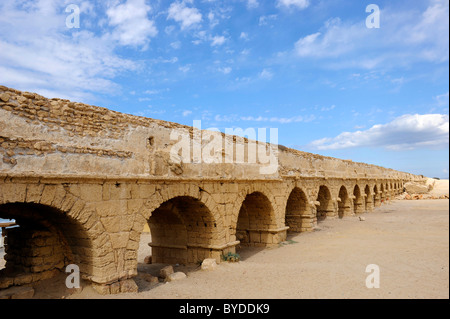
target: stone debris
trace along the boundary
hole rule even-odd
[[[92,286],[95,291],[99,294],[104,295],[114,294],[125,293],[134,293],[138,292],[138,287],[134,280],[132,279],[125,279],[127,280],[123,280],[109,284],[101,284],[93,283]]]
[[[144,273],[146,274],[142,274],[141,277],[147,282],[152,283],[150,284],[155,284],[159,283],[159,281],[158,277],[154,276],[150,274]]]
[[[201,267],[202,270],[215,270],[217,267],[217,263],[215,259],[207,259],[203,260]]]
[[[169,276],[174,273],[173,267],[170,265],[165,267],[160,270],[160,277],[163,279],[165,279]]]
[[[120,293],[134,293],[138,292],[138,287],[134,280],[132,279],[126,279],[128,280],[120,281]]]
[[[147,264],[152,264],[152,256],[146,256],[144,260],[144,263]]]
[[[404,188],[407,193],[412,194],[427,194],[431,189],[430,187],[424,184],[421,184],[413,182],[408,182],[404,184]]]
[[[406,192],[403,193],[395,197],[396,200],[414,200],[431,199],[435,199],[433,200],[440,199],[449,199],[449,195],[447,194],[438,196],[429,194],[410,194]]]
[[[165,280],[167,282],[171,282],[181,280],[186,278],[187,277],[185,273],[181,272],[177,272],[169,275]]]

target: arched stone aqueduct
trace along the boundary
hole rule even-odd
[[[311,154],[272,144],[257,143],[267,149],[275,150],[277,155],[276,172],[261,175],[262,162],[230,163],[239,148],[250,159],[251,141],[228,135],[223,141],[213,163],[174,163],[171,151],[178,143],[178,134],[193,148],[203,145],[201,132],[186,126],[114,112],[107,109],[59,99],[48,99],[37,94],[0,86],[0,218],[16,220],[19,227],[8,229],[5,246],[6,269],[0,270],[0,289],[36,282],[50,277],[70,264],[78,265],[83,278],[99,285],[112,287],[137,275],[139,241],[145,225],[149,226],[152,239],[152,260],[156,263],[196,263],[206,258],[214,258],[220,262],[222,255],[235,252],[241,246],[276,246],[286,239],[287,233],[310,231],[325,218],[345,218],[371,211],[402,191],[404,183],[424,177],[372,165]],[[176,141],[171,137],[174,132],[178,133]]]
[[[82,277],[97,283],[108,284],[137,275],[137,253],[141,234],[147,222],[151,228],[153,260],[158,263],[195,263],[206,258],[216,258],[220,263],[222,253],[235,252],[238,245],[244,245],[268,247],[275,246],[286,239],[287,232],[311,231],[324,218],[344,218],[371,211],[385,201],[402,191],[403,181],[376,180],[308,179],[303,180],[219,181],[182,180],[176,181],[142,180],[112,180],[49,178],[34,179],[17,177],[0,182],[0,217],[16,219],[18,223],[37,232],[42,224],[54,234],[63,247],[64,254],[59,262],[79,265]]]

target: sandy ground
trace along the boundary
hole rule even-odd
[[[176,271],[183,271],[188,274],[186,279],[169,283],[150,284],[143,279],[143,273],[158,275],[161,264],[146,265],[142,259],[151,252],[147,244],[150,240],[149,235],[143,236],[139,253],[139,275],[135,280],[139,288],[139,293],[103,296],[99,295],[88,285],[80,293],[72,294],[64,293],[66,298],[85,299],[89,298],[164,299],[274,299],[352,298],[372,299],[419,298],[449,298],[449,200],[397,200],[378,208],[374,212],[363,215],[364,222],[357,217],[322,221],[316,231],[289,236],[288,242],[272,249],[241,249],[241,261],[236,263],[220,263],[215,271],[201,271],[198,266],[186,267],[182,265],[174,267]],[[36,288],[35,298],[61,298],[64,276],[58,281],[45,282]],[[367,289],[366,284],[366,267],[370,264],[377,264],[380,270],[380,288]],[[448,189],[448,181],[441,181],[442,187],[435,187],[435,192],[441,192],[443,187]]]
[[[448,195],[449,193],[449,180],[434,180],[434,186],[432,190],[428,193],[431,195],[439,196],[444,195]]]

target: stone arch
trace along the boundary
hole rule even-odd
[[[239,212],[235,231],[236,239],[240,241],[240,246],[252,246],[267,247],[276,244],[280,241],[285,239],[287,228],[279,229],[277,226],[277,221],[272,203],[264,193],[256,191],[246,195],[244,200],[242,202]]]
[[[385,203],[386,197],[386,193],[385,188],[383,183],[381,183],[380,186],[380,192],[379,190],[380,196],[380,204],[381,204]]]
[[[242,205],[247,196],[253,193],[261,193],[269,200],[273,213],[274,218],[276,221],[277,227],[284,227],[284,219],[282,223],[280,217],[284,217],[285,210],[284,212],[285,205],[283,205],[283,211],[280,212],[276,203],[275,198],[272,193],[270,189],[269,189],[263,184],[259,184],[255,183],[255,184],[246,185],[241,189],[240,189],[238,194],[235,200],[234,199],[234,204],[232,210],[231,225],[232,229],[234,225],[237,225],[237,223]]]
[[[0,185],[2,196],[0,200],[0,218],[15,219],[19,227],[10,230],[7,236],[8,253],[11,257],[16,254],[24,254],[23,247],[28,247],[28,256],[24,256],[25,264],[14,261],[10,266],[16,265],[11,272],[21,277],[34,272],[32,281],[44,279],[70,263],[76,263],[79,267],[82,278],[99,283],[105,283],[119,278],[116,267],[110,239],[98,217],[96,212],[85,208],[85,202],[68,191],[67,187],[56,184],[22,184],[6,183]],[[41,257],[40,264],[34,259],[35,255]],[[19,279],[26,282],[29,278],[27,279]]]
[[[370,186],[367,183],[364,190],[365,202],[365,206],[364,208],[366,212],[373,210],[374,204],[374,200],[372,195]]]
[[[39,184],[5,183],[0,185],[0,204],[3,208],[3,215],[7,215],[14,219],[18,216],[17,207],[25,208],[24,215],[20,218],[26,221],[29,230],[32,224],[42,228],[46,228],[55,234],[65,237],[66,243],[71,250],[74,263],[78,263],[82,278],[97,283],[101,284],[118,280],[120,276],[117,269],[112,245],[109,236],[95,211],[87,208],[85,201],[71,193],[67,187],[60,184]],[[5,208],[12,209],[15,213],[5,213]]]
[[[321,185],[318,192],[317,197],[317,206],[316,211],[317,221],[321,221],[326,219],[328,217],[333,217],[335,216],[335,212],[333,203],[331,195],[331,193],[328,187],[324,185]]]
[[[373,190],[373,198],[374,208],[379,207],[381,204],[381,198],[380,193],[376,184],[375,183]]]
[[[285,222],[287,227],[289,227],[289,231],[296,232],[300,232],[308,230],[312,228],[310,217],[310,207],[308,199],[305,192],[299,187],[294,187],[290,193],[286,203]]]
[[[145,223],[149,220],[153,212],[165,202],[177,197],[191,197],[200,201],[208,208],[219,228],[224,226],[224,220],[217,208],[217,204],[211,195],[199,185],[193,184],[176,184],[172,185],[158,186],[155,192],[149,195],[142,209],[141,213],[143,220],[141,221],[142,225],[141,229],[143,228]]]
[[[353,211],[355,215],[360,214],[364,212],[365,210],[365,202],[364,197],[359,186],[359,185],[356,184],[353,190]]]
[[[219,249],[215,249],[214,241],[217,237],[218,232],[217,227],[217,222],[210,210],[203,202],[196,198],[189,196],[179,196],[166,201],[153,211],[148,221],[151,233],[152,243],[148,244],[152,247],[152,261],[155,263],[196,263],[206,258],[220,258],[220,253]]]
[[[342,185],[339,190],[338,199],[338,217],[341,218],[351,215],[351,201],[347,189],[344,185]]]

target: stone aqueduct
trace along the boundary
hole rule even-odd
[[[152,257],[154,263],[196,263],[206,258],[221,260],[221,256],[244,246],[276,246],[286,238],[288,232],[312,231],[324,218],[343,218],[369,212],[402,191],[404,183],[411,180],[420,181],[423,177],[376,166],[331,158],[279,147],[277,172],[267,176],[261,176],[259,169],[263,164],[188,163],[178,164],[170,160],[170,148],[175,143],[169,136],[175,130],[189,130],[192,139],[193,129],[177,124],[114,112],[107,109],[59,99],[48,99],[36,94],[0,86],[0,211],[0,218],[15,219],[21,227],[8,229],[6,245],[6,268],[0,271],[0,289],[49,278],[69,264],[79,265],[82,277],[97,285],[110,286],[137,276],[137,253],[144,226],[149,225],[152,238]],[[231,143],[248,146],[248,141],[231,137]]]

